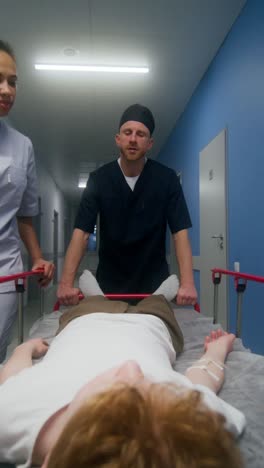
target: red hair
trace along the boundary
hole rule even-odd
[[[133,386],[119,386],[98,394],[92,398],[74,415],[66,426],[51,453],[47,468],[184,468],[239,468],[243,466],[239,450],[232,435],[224,427],[225,420],[223,416],[208,409],[201,401],[201,394],[196,391],[186,391],[178,396],[175,392],[175,387],[162,384],[153,384],[145,394]]]

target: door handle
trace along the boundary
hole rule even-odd
[[[222,242],[224,238],[223,234],[215,235],[217,234],[213,235],[212,234],[211,238],[220,239]]]
[[[211,238],[214,239],[219,239],[219,243],[218,243],[221,250],[223,249],[223,244],[224,238],[223,234],[214,234],[216,235],[212,235]]]

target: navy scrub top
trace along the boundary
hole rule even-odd
[[[151,293],[155,291],[163,280],[169,276],[169,271],[166,259],[166,229],[168,224],[172,233],[191,227],[191,222],[183,192],[176,173],[171,169],[155,161],[148,159],[142,172],[136,183],[134,191],[128,185],[117,161],[109,163],[90,174],[86,189],[84,191],[75,223],[75,227],[89,233],[93,232],[98,212],[100,216],[99,262],[96,277],[104,293]]]

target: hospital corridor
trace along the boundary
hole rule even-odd
[[[112,466],[116,468],[181,467],[263,468],[264,440],[264,312],[263,120],[264,110],[264,1],[258,0],[77,0],[13,1],[1,2],[0,13],[0,468],[82,468]]]

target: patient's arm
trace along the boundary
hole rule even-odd
[[[205,337],[205,352],[203,356],[190,367],[187,369],[185,375],[195,384],[201,384],[206,386],[216,393],[218,393],[222,386],[224,381],[224,363],[229,353],[233,348],[233,343],[235,339],[235,335],[224,332],[221,330],[211,331],[210,336]]]
[[[39,338],[35,338],[28,341],[16,347],[11,356],[3,367],[0,371],[0,384],[4,383],[8,378],[15,375],[25,368],[32,367],[32,359],[37,359],[45,355],[48,349],[48,345],[43,339]]]

